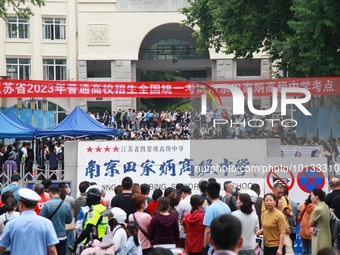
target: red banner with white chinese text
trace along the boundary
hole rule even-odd
[[[312,95],[333,95],[340,94],[340,77],[322,77],[320,78],[273,79],[260,80],[226,81],[182,82],[98,82],[76,81],[49,81],[0,79],[0,97],[12,97],[16,98],[35,97],[44,97],[48,98],[57,97],[93,97],[97,98],[110,97],[162,98],[177,97],[200,97],[206,90],[216,92],[221,97],[228,97],[233,95],[227,88],[223,88],[223,85],[233,85],[239,87],[247,96],[248,87],[252,87],[253,96],[271,96],[273,87],[278,88],[278,93],[283,88],[295,87],[308,89]]]

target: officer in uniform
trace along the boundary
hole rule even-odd
[[[55,245],[59,243],[55,230],[51,221],[43,217],[37,215],[35,211],[34,211],[38,201],[41,199],[39,195],[31,189],[23,188],[18,191],[19,197],[19,206],[20,216],[7,222],[7,223],[0,241],[0,253],[3,253],[6,247],[10,247],[10,253],[15,255],[28,254],[56,255],[57,251]]]
[[[87,204],[91,209],[87,212],[85,216],[84,229],[77,239],[76,239],[74,243],[70,245],[68,249],[70,252],[75,253],[78,244],[82,242],[85,244],[90,241],[91,237],[94,239],[102,240],[103,237],[106,233],[108,221],[107,217],[100,215],[107,209],[101,203],[101,192],[98,188],[94,187],[90,188],[86,194],[87,196],[86,200]]]

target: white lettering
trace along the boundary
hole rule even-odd
[[[248,121],[248,125],[251,127],[263,127],[264,125],[264,121],[263,121],[260,119],[253,119]],[[255,122],[256,125],[251,125],[252,122]],[[258,125],[258,122],[260,122],[260,125]]]
[[[296,120],[292,119],[286,119],[281,122],[282,126],[287,127],[296,127],[298,123],[297,122]],[[287,124],[284,123],[288,122],[287,123]],[[293,125],[291,124],[294,123]]]
[[[281,115],[286,115],[286,107],[288,104],[292,104],[297,106],[305,115],[312,115],[302,104],[307,102],[311,99],[311,95],[310,91],[307,90],[302,88],[282,88],[281,93]],[[300,93],[305,94],[305,97],[303,98],[292,98],[288,99],[287,97],[287,93]]]
[[[241,115],[244,114],[244,95],[241,89],[232,85],[225,85],[225,87],[231,91],[233,98],[233,114],[237,115]]]

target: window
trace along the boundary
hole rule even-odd
[[[237,76],[261,76],[261,59],[257,59],[243,60],[238,59],[237,62]]]
[[[46,101],[46,109],[49,111],[53,111],[55,112],[56,122],[57,124],[61,122],[62,120],[66,118],[66,110],[60,106],[52,102],[48,101]],[[39,110],[43,110],[43,106],[44,102],[42,100],[38,99],[34,99],[35,108],[33,109]],[[27,100],[22,102],[22,108],[25,109],[31,109],[31,100]]]
[[[44,18],[42,19],[43,39],[56,40],[65,40],[66,38],[66,19],[62,18]]]
[[[43,62],[43,79],[46,80],[66,80],[67,78],[67,71],[66,60],[56,59],[44,59]]]
[[[195,44],[189,42],[183,39],[173,38],[169,38],[160,40],[152,45],[149,49],[141,49],[141,53],[143,54],[143,59],[154,60],[163,60],[184,59],[202,59],[206,58],[202,54],[197,52],[197,48]]]
[[[93,61],[87,61],[87,77],[90,78],[100,78],[111,77],[111,61],[101,60],[99,61],[95,60]]]
[[[30,25],[29,20],[17,17],[10,17],[9,16],[7,25],[6,36],[7,38],[18,39],[18,38],[23,39],[29,39],[30,35]]]
[[[7,76],[11,77],[11,79],[18,79],[29,80],[30,78],[30,59],[12,58],[7,58],[6,61],[6,70]]]

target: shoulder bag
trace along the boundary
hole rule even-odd
[[[64,201],[62,200],[58,206],[55,210],[55,211],[47,218],[51,220],[56,213],[59,209]]]
[[[136,223],[138,227],[146,238],[150,241],[150,238],[149,240],[148,236],[145,231],[141,228],[136,219],[135,215],[133,213],[134,220]]]

